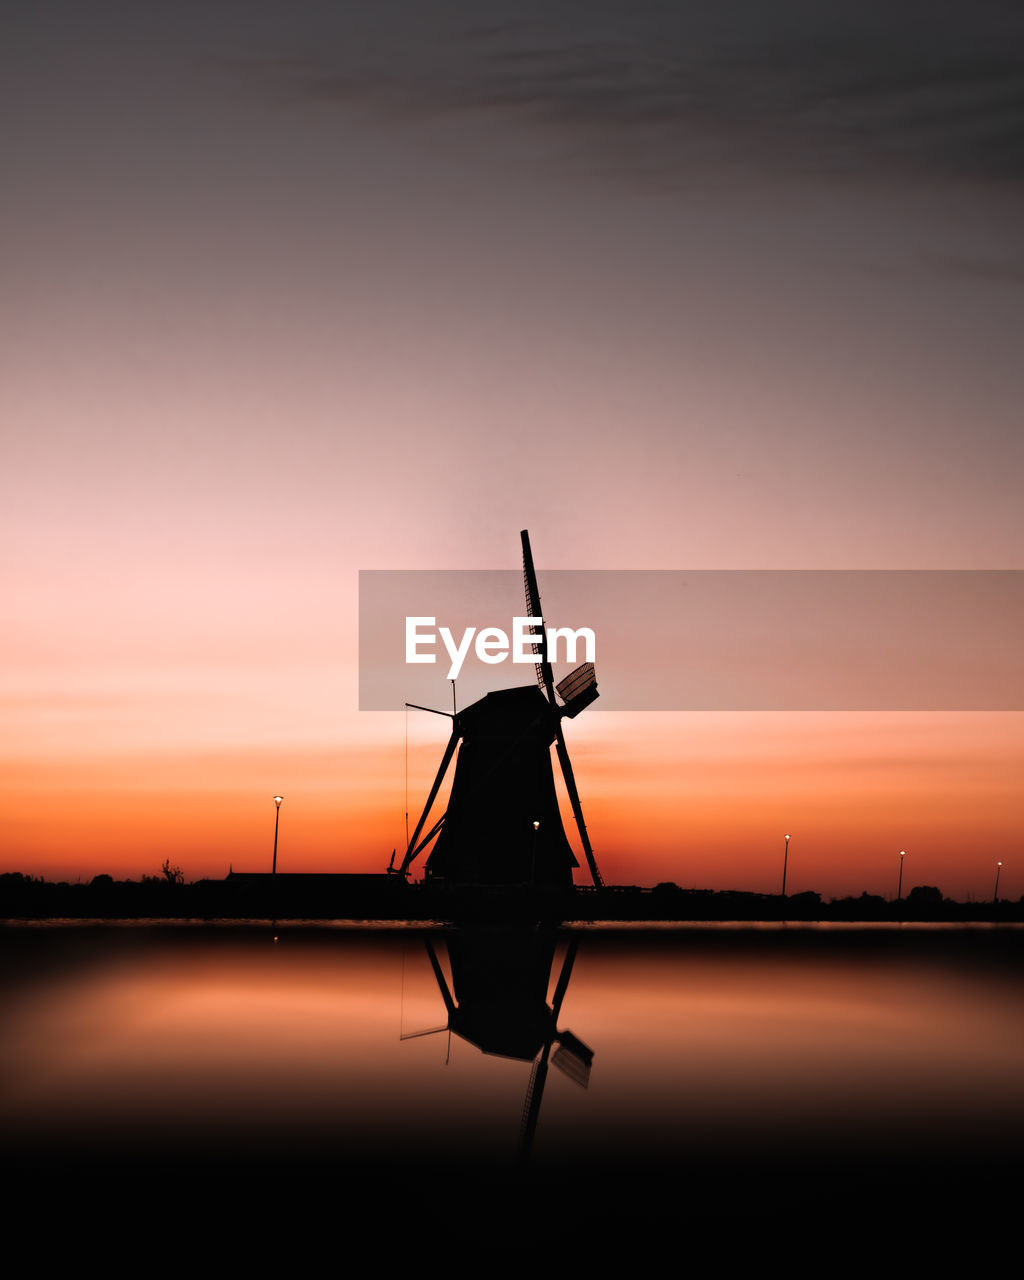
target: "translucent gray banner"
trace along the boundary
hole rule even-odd
[[[595,709],[626,711],[1024,710],[1024,570],[855,571],[714,571],[540,571],[539,584],[546,627],[592,630],[599,694]],[[525,616],[521,573],[502,571],[365,571],[360,573],[360,710],[397,710],[407,702],[451,710],[450,672],[456,667],[459,708],[493,690],[535,682],[533,662],[514,662],[516,619]],[[588,657],[581,634],[574,660],[559,639],[554,668],[556,682]]]

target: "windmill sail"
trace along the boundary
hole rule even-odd
[[[571,686],[575,697],[560,712],[556,699],[552,672],[547,653],[546,632],[542,627],[542,638],[537,648],[541,660],[538,666],[538,680],[556,714],[555,745],[566,788],[586,858],[595,887],[603,884],[587,831],[572,769],[560,724],[562,714],[574,716],[598,696],[593,664],[585,664],[560,683]],[[532,617],[543,619],[528,532],[524,530],[520,532],[523,552],[526,603]]]
[[[593,663],[584,663],[556,685],[556,691],[564,704],[563,714],[572,718],[598,697],[595,668]]]
[[[522,530],[521,537],[523,556],[523,569],[527,614],[531,618],[539,619],[541,623],[540,637],[532,646],[533,651],[540,658],[536,668],[538,684],[545,692],[550,703],[555,706],[552,671],[548,660],[546,632],[543,626],[543,615],[529,539],[528,531]]]

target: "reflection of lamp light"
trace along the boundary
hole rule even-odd
[[[787,834],[784,837],[785,841],[784,864],[782,883],[782,896],[785,897],[786,889],[786,880],[788,864],[788,847],[791,835]]]
[[[272,869],[272,874],[276,874],[276,864],[279,820],[280,807],[284,797],[278,795],[274,797],[275,807],[276,805],[275,830]]]
[[[905,856],[905,851],[901,850],[899,856],[900,856],[898,890],[898,902],[901,902],[902,888],[903,860]]]
[[[534,820],[532,824],[534,833],[533,838],[532,864],[531,869],[531,884],[535,883],[536,860],[537,850],[537,840],[539,828],[541,824],[539,820]]]
[[[1002,865],[1002,861],[998,861],[995,882],[995,886],[993,900],[994,904],[998,902],[998,890],[1000,871]]]

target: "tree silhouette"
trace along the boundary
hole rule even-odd
[[[920,885],[912,888],[907,896],[906,900],[908,907],[929,908],[941,906],[943,901],[943,896],[939,887],[924,885]]]

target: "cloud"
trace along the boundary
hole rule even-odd
[[[966,255],[923,253],[920,259],[923,269],[944,275],[955,275],[998,285],[1017,287],[1024,285],[1024,264],[1003,258],[985,257],[973,257]]]
[[[1000,3],[918,6],[908,1],[865,15],[851,2],[812,7],[792,0],[772,7],[740,3],[729,6],[732,22],[725,25],[710,7],[688,6],[685,13],[651,4],[620,12],[608,4],[586,11],[564,5],[515,21],[414,31],[407,36],[379,30],[354,45],[340,44],[262,66],[261,75],[283,102],[329,104],[372,112],[396,124],[451,115],[492,113],[549,138],[561,158],[631,177],[641,171],[683,181],[699,173],[736,170],[826,176],[886,173],[1020,182],[1024,177],[1024,66],[1016,52],[1024,43],[1024,16]]]

